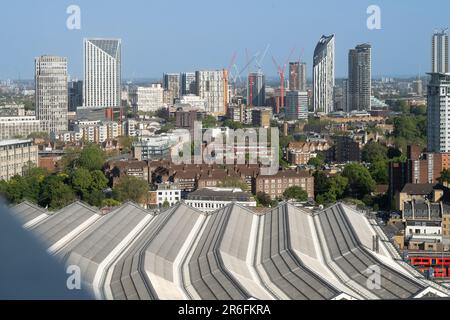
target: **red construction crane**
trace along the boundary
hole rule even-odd
[[[280,77],[280,98],[277,103],[276,106],[276,113],[278,114],[280,111],[281,107],[284,107],[285,84],[285,74],[286,66],[295,49],[296,48],[292,48],[290,53],[284,64],[281,67],[278,63],[273,56],[272,59],[274,63],[278,73]]]

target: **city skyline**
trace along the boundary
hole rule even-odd
[[[411,76],[431,71],[429,62],[431,53],[424,49],[428,41],[430,32],[448,25],[445,14],[437,11],[430,20],[432,8],[415,0],[416,6],[379,1],[381,12],[381,30],[369,30],[366,25],[368,1],[351,1],[345,4],[328,3],[319,10],[310,4],[299,4],[289,1],[240,4],[240,11],[231,10],[232,4],[212,7],[202,0],[188,6],[176,1],[169,6],[161,3],[148,5],[145,1],[135,1],[132,6],[106,6],[104,1],[93,3],[81,0],[77,3],[81,10],[81,30],[68,30],[65,25],[68,15],[65,10],[71,3],[64,1],[56,5],[42,4],[38,5],[21,0],[18,4],[8,4],[10,10],[4,10],[7,15],[0,13],[0,22],[15,30],[14,40],[7,32],[0,33],[0,40],[9,44],[5,57],[0,63],[2,79],[33,79],[30,70],[33,57],[48,54],[68,57],[70,77],[82,79],[82,43],[84,38],[95,37],[113,37],[123,39],[123,79],[158,78],[165,72],[185,72],[199,70],[227,68],[233,53],[237,52],[237,66],[245,66],[245,48],[252,54],[263,51],[267,44],[271,45],[268,55],[283,61],[292,47],[296,48],[292,60],[300,59],[308,64],[308,80],[312,75],[312,59],[315,42],[323,34],[336,34],[336,78],[346,77],[347,51],[359,43],[370,43],[373,48],[373,76]],[[261,13],[261,19],[267,21],[275,15],[286,17],[275,24],[265,23],[258,35],[249,39],[243,31],[240,35],[236,30],[245,30],[244,14],[250,10]],[[185,29],[177,22],[172,25],[164,25],[164,15],[158,16],[157,12],[164,12],[172,9],[171,21],[180,20],[182,16],[191,21],[191,28],[196,29],[196,36],[189,37],[189,28]],[[263,69],[268,78],[277,77],[275,68],[268,57],[263,63]],[[230,18],[221,23],[213,19],[215,10],[228,13]],[[397,23],[404,18],[424,20],[420,26],[410,23]],[[343,12],[355,18],[343,22],[338,15],[330,12]],[[122,19],[131,8],[137,19]],[[24,23],[18,25],[15,12],[20,12]],[[405,32],[417,34],[414,39],[402,36]],[[19,40],[31,36],[34,41],[26,42]],[[296,19],[292,18],[290,11],[296,12]],[[205,39],[204,43],[199,45],[197,39]],[[180,32],[186,32],[187,36],[179,37]],[[206,23],[210,28],[199,28]],[[286,10],[287,6],[294,10]]]

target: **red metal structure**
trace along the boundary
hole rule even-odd
[[[277,115],[279,113],[281,108],[284,107],[285,86],[285,74],[286,66],[290,59],[295,49],[296,48],[292,48],[290,53],[288,57],[283,65],[279,65],[273,56],[272,59],[280,77],[280,98],[276,105],[276,111]]]

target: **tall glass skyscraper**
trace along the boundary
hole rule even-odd
[[[335,83],[335,38],[334,34],[329,36],[322,36],[314,51],[313,66],[313,86],[314,112],[319,113],[329,113],[333,111],[334,107],[333,98],[333,94]]]
[[[84,39],[84,72],[83,95],[83,105],[87,107],[121,107],[121,39]]]

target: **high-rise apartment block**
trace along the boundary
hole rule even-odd
[[[35,97],[36,115],[41,125],[41,131],[49,133],[64,131],[68,129],[68,90],[67,61],[65,57],[49,56],[42,56],[35,59]]]
[[[296,62],[290,62],[289,65],[289,90],[292,91],[298,91],[305,92],[307,89],[307,72],[306,63]]]
[[[121,106],[121,39],[84,39],[84,72],[83,95],[83,105],[89,107],[97,107],[112,108]]]
[[[348,95],[349,111],[368,111],[371,107],[371,79],[372,75],[371,68],[371,44],[361,44],[350,50],[348,60]]]
[[[156,111],[164,106],[164,90],[160,84],[153,84],[149,87],[134,86],[129,89],[129,100],[130,98],[132,108],[134,113],[141,112],[152,112]]]
[[[253,72],[248,75],[247,98],[248,104],[251,106],[265,106],[265,75],[261,72]]]
[[[181,74],[181,93],[182,95],[195,94],[196,92],[196,84],[195,79],[196,81],[196,76],[195,72],[187,72]]]
[[[206,100],[206,112],[215,115],[225,115],[226,113],[228,87],[227,82],[227,72],[224,70],[217,70],[213,71],[196,71],[196,77],[197,95]]]
[[[328,113],[332,112],[334,107],[333,98],[333,92],[335,85],[335,38],[333,34],[329,36],[322,36],[314,51],[313,66],[313,87],[314,111],[317,113]]]
[[[448,37],[447,30],[444,30],[440,32],[437,31],[433,34],[432,39],[432,73],[449,73],[448,52]]]
[[[181,78],[179,73],[167,73],[163,75],[163,84],[164,90],[169,91],[171,94],[171,100],[173,100],[168,102],[173,105],[175,99],[177,99],[180,97],[181,89]]]
[[[288,91],[286,94],[286,99],[285,116],[286,120],[291,120],[308,119],[308,92],[292,91]]]
[[[428,152],[450,152],[450,74],[436,73],[432,73],[428,87],[427,110],[427,140]]]

